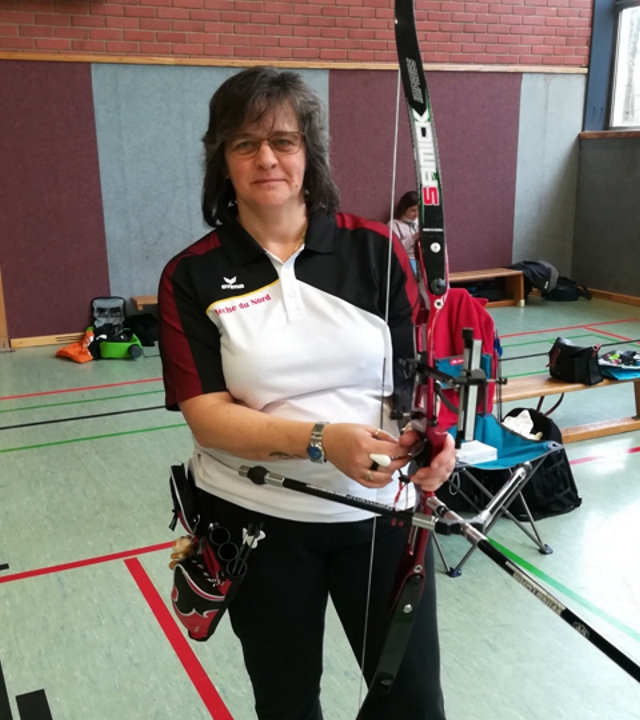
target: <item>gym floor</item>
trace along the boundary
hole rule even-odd
[[[169,548],[175,535],[168,529],[171,513],[167,467],[188,460],[192,441],[181,415],[164,411],[160,362],[153,347],[139,360],[108,360],[80,365],[54,357],[55,348],[45,346],[0,355],[0,720],[174,720],[177,716],[193,720],[248,720],[254,718],[251,693],[238,645],[225,618],[213,638],[202,644],[188,642],[170,612]],[[444,685],[449,720],[625,720],[640,717],[640,685],[477,551],[454,580],[437,567]],[[637,531],[640,508],[640,433],[636,432],[566,446],[583,505],[569,514],[539,521],[538,528],[554,554],[544,555],[509,521],[502,518],[489,533],[557,597],[640,664],[640,544]],[[546,356],[510,361],[509,357],[545,353],[559,334],[583,345],[612,342],[624,350],[640,337],[640,308],[598,300],[556,304],[534,298],[524,308],[491,309],[503,343],[505,376],[546,372]],[[362,690],[358,669],[333,613],[329,611],[322,699],[327,720],[354,720]],[[569,394],[551,417],[562,427],[634,414],[632,384]],[[462,538],[444,538],[445,551],[455,559],[467,549]]]

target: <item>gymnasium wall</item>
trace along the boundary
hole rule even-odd
[[[5,62],[0,63],[0,256],[9,338],[57,334],[82,330],[88,324],[90,298],[110,292],[91,82],[91,66],[87,64]]]
[[[571,276],[572,244],[575,214],[579,148],[577,140],[581,127],[586,87],[586,76],[528,74],[523,76],[519,118],[517,172],[513,242],[513,262],[524,260],[547,260],[557,266],[563,275]]]
[[[215,0],[0,0],[0,194],[0,257],[10,338],[47,336],[80,331],[86,325],[91,297],[103,294],[155,294],[159,270],[170,257],[206,231],[200,216],[201,138],[206,126],[207,103],[216,86],[245,63],[285,61],[301,70],[327,103],[331,142],[331,164],[344,209],[386,222],[391,204],[396,82],[392,0],[329,0],[288,3]],[[519,259],[548,259],[568,274],[572,248],[576,170],[575,139],[580,128],[589,37],[590,7],[588,0],[513,0],[493,6],[470,2],[417,1],[417,19],[422,48],[427,65],[441,158],[450,260],[452,271],[504,265]],[[395,199],[416,184],[405,107],[401,102]]]
[[[640,278],[638,258],[640,254],[640,205],[638,201],[640,184],[640,132],[624,132],[612,137],[613,133],[587,133],[580,141],[580,161],[578,179],[577,205],[572,277],[589,287],[625,295],[640,296]]]
[[[0,0],[0,50],[23,53],[114,54],[133,56],[164,56],[176,58],[260,59],[269,62],[286,60],[300,63],[310,61],[376,63],[396,61],[393,25],[393,0],[298,0],[294,2],[261,0]],[[506,0],[493,4],[469,0],[416,0],[416,16],[421,45],[427,63],[505,64],[583,67],[587,64],[592,10],[592,0]]]
[[[156,293],[160,273],[166,262],[177,252],[207,232],[201,216],[200,203],[202,176],[202,138],[208,122],[208,101],[215,88],[238,69],[207,67],[165,67],[103,64],[92,67],[93,92],[106,241],[112,294],[125,296]],[[326,102],[328,95],[328,74],[322,71],[305,71],[304,76]]]

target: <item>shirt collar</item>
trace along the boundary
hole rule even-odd
[[[239,224],[236,216],[229,213],[225,218],[223,223],[216,231],[222,246],[233,265],[244,265],[256,260],[265,254],[264,248]],[[305,237],[305,250],[309,250],[323,254],[329,254],[335,252],[337,248],[337,226],[335,216],[326,214],[322,211],[317,211],[309,214],[309,222]]]

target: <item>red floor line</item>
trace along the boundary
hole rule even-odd
[[[73,392],[95,390],[130,385],[152,382],[159,382],[163,378],[154,378],[134,380],[76,388],[70,388],[22,394],[6,396],[0,396],[0,401],[8,400],[21,399]]]
[[[136,557],[140,555],[167,549],[173,546],[171,541],[159,544],[112,554],[95,557],[63,564],[30,570],[0,577],[0,584],[64,571],[124,559]],[[607,459],[612,457],[608,454],[582,457],[571,460],[569,464],[574,465]],[[624,450],[616,451],[622,454],[631,454],[640,452],[640,446]]]
[[[137,585],[164,633],[205,705],[211,716],[215,720],[234,720],[194,652],[182,631],[178,626],[162,598],[138,559],[134,558],[128,558],[125,563]]]
[[[0,584],[24,579],[33,577],[46,575],[73,569],[104,563],[167,549],[172,547],[173,542],[166,542],[164,543],[112,554],[100,556],[58,565],[35,569],[0,577]]]
[[[586,457],[574,459],[570,461],[570,465],[575,465],[590,462],[602,460],[611,460],[611,454],[604,454],[602,455],[586,456]],[[617,452],[620,454],[631,454],[640,452],[640,447],[634,447],[634,448],[618,450]]]
[[[592,327],[585,326],[585,329],[592,330],[595,332],[627,342],[632,342],[631,338],[613,333],[606,331],[597,329],[597,330]]]
[[[639,318],[629,318],[620,320],[604,321],[600,323],[591,323],[588,325],[577,325],[562,327],[543,329],[500,335],[501,339],[509,337],[516,337],[551,332],[555,332],[574,329],[591,329],[598,325],[602,325],[615,324],[629,322],[639,322]]]

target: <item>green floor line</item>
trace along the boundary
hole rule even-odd
[[[179,423],[170,425],[111,433],[63,440],[24,446],[2,449],[0,449],[0,454],[49,447],[66,444],[110,438],[169,429],[187,427],[187,423]]]
[[[516,343],[502,344],[502,348],[505,349],[515,347],[520,347],[528,345],[543,344],[554,344],[547,338],[543,338],[538,340],[531,340],[524,342],[520,343]],[[595,334],[591,332],[578,335],[570,336],[565,339],[571,340],[588,336]],[[540,332],[548,332],[550,331],[543,330]]]
[[[597,330],[592,333],[599,336],[607,341],[605,344],[613,349],[614,344],[621,345],[638,345],[639,343],[633,339],[621,339],[613,338],[611,334],[607,334],[604,332],[598,332]]]
[[[56,407],[106,401],[111,400],[128,398],[148,395],[162,393],[165,391],[161,389],[157,390],[149,391],[104,397],[54,403],[35,405],[23,407],[4,409],[0,409],[0,414],[13,412]]]
[[[611,342],[614,342],[610,334],[595,329],[590,332],[566,337],[567,336],[561,336],[569,340],[579,339],[580,338],[594,336],[605,338]],[[543,338],[538,340],[531,340],[520,343],[516,343],[502,344],[503,350],[506,349],[538,344],[554,344],[547,338]],[[629,338],[629,340],[619,339],[620,344],[634,344]],[[548,331],[540,331],[543,332],[550,332]]]
[[[514,378],[522,377],[526,377],[536,375],[549,375],[548,370],[545,369],[545,370],[533,372],[527,372],[515,374],[507,376],[507,380]]]
[[[550,586],[563,593],[567,597],[586,608],[596,616],[603,620],[634,640],[640,643],[640,632],[636,631],[570,589],[558,581],[554,579],[525,560],[493,540],[488,538],[492,545],[514,562],[533,575],[542,580]]]

